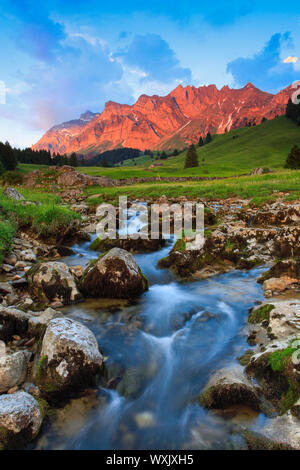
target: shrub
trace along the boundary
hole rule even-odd
[[[3,182],[11,185],[22,184],[23,178],[22,174],[19,171],[15,170],[11,170],[13,171],[8,171],[4,172],[1,176]]]
[[[195,146],[192,144],[189,148],[186,155],[185,165],[185,169],[186,168],[198,167],[199,166],[198,162],[198,158]]]
[[[299,169],[300,167],[300,150],[298,146],[296,145],[294,145],[289,154],[286,161],[285,168],[295,169]]]
[[[39,235],[46,237],[54,237],[57,239],[61,238],[73,224],[77,220],[81,218],[80,214],[76,213],[68,208],[53,204],[24,205],[23,201],[14,201],[2,195],[0,197],[0,210],[4,216],[18,228],[23,227],[29,228]]]
[[[11,245],[13,236],[16,234],[15,226],[11,221],[3,220],[0,219],[0,263],[4,262],[3,261],[3,256],[9,249]]]

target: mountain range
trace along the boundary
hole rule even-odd
[[[36,150],[44,149],[61,154],[74,152],[90,157],[94,156],[104,151],[122,147],[130,147],[142,150],[149,149],[180,149],[198,140],[200,136],[205,136],[207,132],[221,134],[235,128],[244,127],[247,123],[256,124],[260,123],[263,117],[270,119],[285,113],[287,102],[293,91],[291,86],[274,95],[260,90],[250,83],[239,89],[232,89],[226,86],[218,90],[215,85],[197,87],[191,86],[184,87],[180,85],[163,98],[157,95],[149,96],[143,93],[133,105],[120,104],[112,101],[107,102],[102,113],[85,112],[80,118],[57,125],[48,130],[32,148]]]

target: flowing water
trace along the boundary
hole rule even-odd
[[[99,387],[89,400],[75,400],[64,410],[58,412],[57,419],[47,426],[35,446],[44,449],[184,449],[202,448],[206,449],[245,448],[245,444],[239,433],[234,433],[233,421],[207,411],[198,404],[197,399],[212,372],[230,364],[238,364],[237,358],[250,347],[246,343],[247,334],[245,326],[249,308],[264,297],[260,286],[256,280],[263,268],[254,269],[248,272],[235,271],[205,280],[190,282],[179,281],[169,270],[161,270],[156,267],[159,259],[168,254],[171,244],[158,251],[154,253],[136,255],[136,260],[149,280],[150,288],[134,304],[117,300],[93,299],[65,308],[64,313],[84,323],[94,332],[105,357],[109,378],[115,385],[110,388]],[[70,265],[84,264],[97,254],[88,249],[89,242],[73,247],[76,254],[64,260]],[[235,411],[237,422],[249,422],[254,426],[263,418],[241,407]]]

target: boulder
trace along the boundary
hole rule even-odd
[[[25,199],[16,189],[11,187],[7,187],[4,191],[3,194],[9,198],[15,200],[23,200]]]
[[[141,271],[132,254],[120,248],[113,248],[104,255],[102,255],[96,260],[91,262],[84,272],[80,283],[83,293],[88,296],[93,297],[124,298],[133,298],[142,293],[148,289],[148,282]]]
[[[47,328],[44,336],[38,361],[35,366],[34,376],[36,382],[44,396],[54,399],[65,398],[67,392],[74,393],[96,383],[95,382],[96,375],[102,371],[103,357],[99,350],[97,341],[93,333],[85,326],[73,320],[65,318],[57,318],[50,321]]]
[[[39,431],[43,420],[43,414],[39,404],[30,394],[22,391],[12,394],[0,395],[0,449],[18,449],[35,438]]]
[[[16,386],[22,383],[25,379],[27,371],[27,366],[30,354],[25,351],[19,351],[11,354],[8,352],[4,354],[0,354],[0,393],[4,393]]]
[[[206,408],[211,409],[223,409],[233,405],[241,405],[243,404],[248,406],[254,410],[259,410],[259,400],[256,390],[252,384],[247,378],[240,368],[233,367],[229,367],[217,371],[210,379],[200,397],[200,404]]]
[[[0,282],[0,294],[5,295],[9,294],[13,294],[13,287],[7,282]]]
[[[75,302],[81,299],[82,297],[78,289],[74,278],[68,266],[61,262],[49,262],[47,263],[40,263],[32,267],[26,274],[30,290],[33,294],[41,300],[47,302],[52,302],[55,300],[61,301],[64,305]]]
[[[287,283],[284,279],[278,278],[271,278],[264,281],[263,286],[264,291],[272,291],[280,292],[284,291],[287,287],[288,284]]]
[[[91,244],[89,247],[92,250],[105,252],[113,248],[120,248],[124,250],[129,251],[132,253],[141,253],[157,251],[166,245],[167,241],[168,240],[160,238],[158,239],[146,239],[140,238],[134,239],[130,238],[124,239],[116,238],[118,239],[112,239],[108,238],[104,239],[97,237]]]
[[[9,307],[5,307],[0,304],[0,340],[10,340],[13,335],[17,335],[21,336],[27,332],[28,326],[28,322],[30,318],[30,314],[20,310],[16,308]]]
[[[61,313],[51,308],[47,308],[45,311],[35,312],[28,311],[26,312],[16,308],[0,306],[0,339],[6,340],[10,340],[13,335],[24,336],[24,335],[35,336],[40,336],[43,332],[50,321],[54,318],[61,317]]]

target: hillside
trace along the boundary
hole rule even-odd
[[[208,132],[215,134],[221,134],[228,130],[244,127],[247,122],[259,124],[264,116],[269,119],[285,113],[287,102],[292,92],[291,86],[275,95],[261,91],[250,83],[239,89],[231,89],[226,86],[219,90],[215,85],[203,86],[198,88],[189,86],[184,88],[180,85],[168,95],[162,97],[155,95],[151,96],[143,95],[132,106],[120,104],[110,101],[106,103],[104,110],[101,114],[86,113],[86,120],[77,120],[52,127],[32,148],[36,150],[44,149],[62,154],[75,152],[79,154],[91,157],[108,150],[124,147],[132,147],[140,150],[153,149],[185,148],[187,144],[198,141],[200,135],[204,136]]]
[[[300,145],[300,127],[296,125],[290,120],[282,116],[256,126],[237,129],[222,135],[214,135],[211,143],[197,149],[199,168],[184,169],[186,151],[175,157],[170,157],[166,160],[160,160],[153,163],[162,163],[161,167],[147,169],[149,162],[145,165],[144,156],[135,160],[136,166],[128,167],[105,168],[95,167],[83,167],[79,170],[94,175],[105,175],[117,179],[138,177],[167,176],[226,176],[237,175],[250,172],[253,168],[265,166],[275,170],[283,168],[287,155],[294,144]]]

